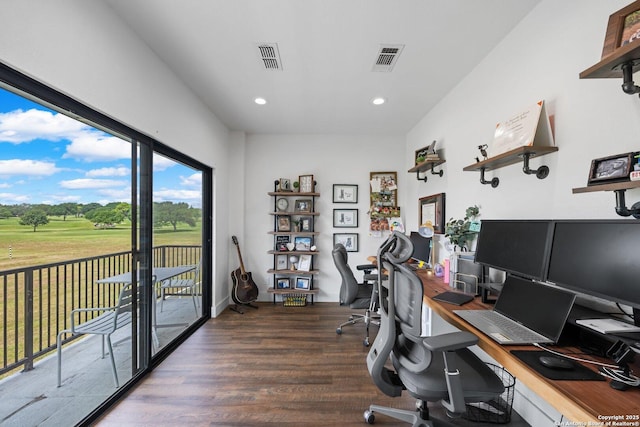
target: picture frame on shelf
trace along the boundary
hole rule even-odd
[[[294,247],[296,251],[310,251],[310,249],[312,245],[312,239],[311,237],[301,236],[296,236],[294,239]]]
[[[275,250],[277,251],[284,252],[288,252],[287,244],[290,243],[290,236],[288,235],[279,235],[275,236]]]
[[[299,184],[299,191],[302,193],[313,193],[315,188],[314,177],[313,175],[300,175],[298,180]]]
[[[596,159],[592,160],[588,180],[588,186],[606,183],[628,181],[629,179],[629,174],[632,170],[634,157],[635,153],[631,152]]]
[[[310,285],[311,281],[310,278],[306,277],[296,277],[295,289],[300,290],[310,290]]]
[[[309,213],[311,212],[312,204],[312,200],[310,199],[296,199],[294,203],[294,211],[296,212],[305,213]]]
[[[333,209],[333,228],[358,228],[358,209]]]
[[[343,244],[347,252],[359,252],[358,243],[358,233],[333,233],[333,242],[334,246],[339,243]]]
[[[276,270],[286,270],[289,268],[288,261],[288,255],[284,254],[280,254],[276,255]]]
[[[438,154],[436,153],[435,148],[436,141],[433,141],[430,145],[422,148],[415,151],[414,164],[417,165],[424,162],[428,160],[438,160],[439,158]]]
[[[444,234],[445,230],[445,193],[440,193],[420,198],[418,202],[419,206],[419,226],[428,221],[431,221],[435,234]]]
[[[280,178],[279,181],[279,191],[286,192],[291,192],[292,190],[291,184],[291,180],[287,178]]]
[[[640,0],[638,0],[615,12],[609,16],[602,53],[602,59],[628,44],[637,42],[640,38]]]
[[[333,184],[333,203],[358,203],[358,185],[344,184]]]
[[[276,281],[276,289],[290,289],[291,285],[291,281],[290,278],[277,278]]]
[[[312,256],[312,255],[307,254],[303,254],[299,256],[299,259],[297,269],[301,271],[309,272],[311,268]]]
[[[287,215],[278,215],[277,218],[277,231],[280,232],[286,232],[291,231],[291,217]]]
[[[313,221],[312,217],[305,216],[301,216],[299,219],[299,223],[300,231],[303,232],[312,232],[313,230]]]

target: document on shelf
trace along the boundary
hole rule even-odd
[[[636,332],[640,332],[640,327],[628,323],[613,319],[607,318],[602,318],[598,319],[594,318],[595,319],[582,319],[576,320],[576,323],[604,334],[611,333]]]

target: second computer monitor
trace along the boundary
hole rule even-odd
[[[540,280],[544,279],[550,243],[552,228],[552,221],[548,220],[482,220],[475,257],[477,263],[528,278]]]
[[[421,261],[428,265],[430,264],[431,246],[431,238],[424,237],[417,232],[410,232],[410,239],[413,245],[413,253],[411,258],[415,261],[419,262]]]

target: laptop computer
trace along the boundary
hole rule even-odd
[[[496,302],[493,310],[453,310],[454,313],[499,343],[507,345],[542,343],[555,344],[559,339],[576,297],[573,293],[515,276],[508,275]]]

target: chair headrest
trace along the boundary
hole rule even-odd
[[[389,249],[384,256],[388,261],[397,264],[403,263],[410,259],[414,251],[413,245],[408,237],[402,233],[394,231],[384,244],[389,245]]]

